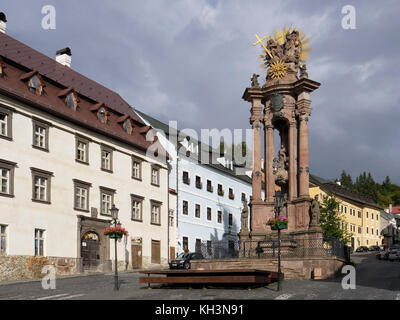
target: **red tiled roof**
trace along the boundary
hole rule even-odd
[[[75,71],[65,66],[3,33],[0,33],[0,57],[6,65],[6,77],[0,77],[0,92],[57,116],[131,144],[143,150],[147,149],[152,143],[146,140],[146,134],[151,128],[146,125],[128,104],[115,92],[87,78]],[[25,81],[29,75],[33,75],[37,71],[46,84],[43,95],[39,96],[29,91]],[[80,96],[77,111],[69,109],[61,97],[72,89]],[[109,109],[108,122],[104,124],[98,121],[96,113],[92,110],[104,104]],[[118,120],[127,115],[136,122],[131,135],[125,132]],[[161,156],[165,152],[159,142],[155,141],[155,146]]]
[[[392,214],[400,214],[400,206],[394,206],[396,207],[392,207]]]

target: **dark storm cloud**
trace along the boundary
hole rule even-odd
[[[50,56],[54,56],[56,50],[69,45],[72,49],[72,68],[117,91],[132,105],[163,121],[178,120],[179,128],[249,128],[249,104],[240,99],[244,90],[250,83],[250,75],[255,72],[264,77],[264,72],[259,66],[260,49],[250,45],[255,41],[254,34],[265,35],[285,25],[295,24],[311,38],[311,59],[308,64],[309,77],[322,83],[321,87],[311,95],[313,112],[310,122],[310,168],[313,173],[328,178],[338,177],[342,169],[356,176],[363,171],[370,171],[379,182],[387,175],[400,185],[399,117],[399,74],[397,30],[400,5],[395,1],[238,1],[197,0],[189,1],[103,1],[95,0],[60,2],[53,1],[3,0],[0,11],[5,11],[8,18],[8,34]],[[41,7],[52,3],[57,9],[57,29],[46,31],[41,28]],[[342,7],[349,4],[356,6],[357,30],[345,30],[341,27]]]

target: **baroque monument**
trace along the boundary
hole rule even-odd
[[[257,41],[253,45],[261,44],[262,50],[261,58],[262,65],[266,70],[266,81],[261,87],[258,81],[258,75],[254,74],[251,78],[251,87],[245,89],[243,99],[251,103],[251,114],[250,121],[253,131],[253,152],[252,197],[250,203],[250,219],[249,228],[242,228],[240,235],[241,241],[254,240],[262,240],[274,234],[265,224],[268,219],[274,216],[274,196],[277,189],[281,191],[284,201],[283,213],[287,215],[289,221],[287,230],[283,230],[283,235],[309,238],[322,238],[322,231],[319,225],[319,209],[318,202],[309,197],[309,149],[308,122],[312,111],[311,106],[310,93],[319,88],[321,84],[308,78],[305,62],[309,51],[309,39],[299,29],[285,28],[271,36],[265,36],[261,39],[256,35]],[[280,142],[274,142],[274,129],[279,132]],[[265,175],[262,174],[262,159],[264,159]],[[265,198],[262,197],[262,188],[265,184]],[[278,154],[275,156],[275,145],[277,146]]]

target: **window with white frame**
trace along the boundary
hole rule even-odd
[[[112,171],[112,150],[108,149],[109,148],[102,147],[101,150],[101,169],[104,170],[108,171]]]
[[[8,127],[8,115],[6,114],[0,113],[0,135],[5,136],[7,136],[8,130],[7,125]]]
[[[174,226],[174,210],[170,209],[169,212],[169,226],[172,227]]]
[[[32,176],[32,200],[34,201],[41,202],[50,203],[51,189],[51,178],[53,175],[53,173],[49,172],[39,169],[35,168],[31,168]]]
[[[153,167],[151,169],[151,184],[154,185],[159,186],[160,183],[159,178],[159,168]]]
[[[0,106],[0,138],[5,138],[3,139],[11,140],[12,138],[12,111],[6,108],[4,108]]]
[[[10,190],[10,169],[6,168],[1,168],[0,166],[0,179],[1,183],[0,188],[0,192],[4,194],[9,194]]]
[[[45,230],[39,229],[35,229],[35,240],[34,244],[35,252],[35,256],[44,256],[44,234]]]
[[[85,211],[89,211],[89,189],[92,185],[89,183],[74,179],[74,209],[79,210]]]
[[[160,225],[161,225],[161,221],[160,212],[161,205],[157,203],[152,202],[151,205],[151,224]]]
[[[141,222],[143,221],[142,212],[142,207],[143,199],[144,198],[133,195],[131,195],[132,211],[131,219],[135,221],[139,221]]]
[[[114,196],[115,190],[110,189],[102,187],[100,189],[101,201],[100,208],[100,212],[102,215],[106,215],[110,216],[111,214],[110,210],[114,201]]]
[[[38,121],[34,119],[33,122],[33,147],[48,150],[49,132],[49,125]]]
[[[4,254],[3,255],[7,253],[7,226],[5,225],[0,225],[0,254]]]
[[[16,164],[16,163],[0,159],[0,196],[13,197],[14,195],[14,172]]]
[[[76,161],[86,164],[90,163],[89,162],[89,139],[81,137],[82,136],[76,136]]]
[[[140,160],[135,158],[133,158],[132,163],[132,178],[136,179],[141,180],[141,165],[142,165]]]

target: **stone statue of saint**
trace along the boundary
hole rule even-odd
[[[311,212],[310,219],[310,226],[312,226],[319,225],[320,219],[320,208],[319,203],[316,197],[315,198],[311,200],[311,204],[310,211]]]
[[[255,74],[253,74],[251,78],[251,87],[254,88],[260,88],[258,81],[258,79],[259,75]]]
[[[248,206],[247,201],[243,201],[244,207],[241,214],[241,232],[247,232],[249,231],[248,224],[249,210]]]
[[[308,78],[308,74],[306,70],[306,64],[301,64],[299,68],[300,68],[300,78]]]

